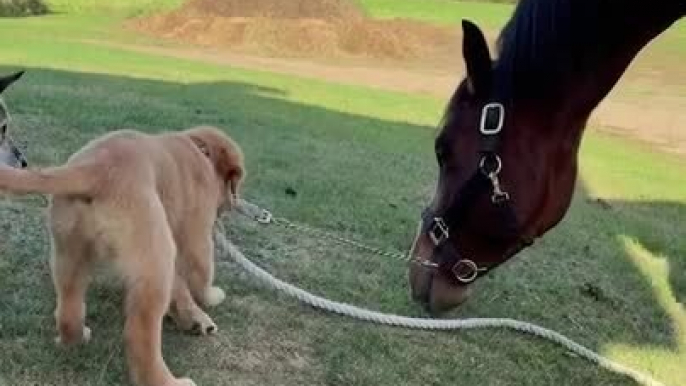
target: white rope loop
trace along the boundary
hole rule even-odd
[[[247,272],[258,279],[269,287],[293,297],[306,304],[334,313],[380,324],[416,329],[435,330],[446,330],[484,328],[506,328],[537,336],[561,345],[570,351],[614,373],[630,377],[641,385],[648,386],[666,386],[647,375],[602,356],[559,333],[530,323],[506,318],[478,318],[443,320],[407,317],[368,310],[344,303],[329,300],[310,293],[280,280],[247,259],[239,249],[228,241],[223,232],[223,226],[221,222],[217,222],[217,231],[215,231],[215,243],[221,253],[227,254]],[[236,210],[250,217],[261,210],[254,212],[256,206],[241,200]]]

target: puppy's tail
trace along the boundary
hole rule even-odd
[[[97,184],[97,170],[94,165],[86,164],[81,165],[70,165],[34,170],[19,169],[6,166],[0,166],[0,190],[17,194],[25,194],[34,193],[58,195],[69,195],[92,196]]]

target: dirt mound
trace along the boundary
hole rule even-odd
[[[382,59],[401,59],[422,58],[438,52],[442,52],[458,43],[457,37],[446,29],[408,20],[390,20],[384,21],[368,19],[350,0],[191,0],[178,10],[134,21],[135,28],[164,37],[210,47],[226,47],[246,53],[298,57],[370,57]]]
[[[184,4],[183,10],[189,13],[228,17],[258,17],[296,19],[322,19],[326,20],[345,19],[360,19],[364,17],[363,12],[348,0],[195,0]]]

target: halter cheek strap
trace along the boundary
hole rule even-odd
[[[519,230],[519,225],[515,211],[511,204],[509,193],[503,190],[499,178],[503,165],[497,149],[505,118],[505,109],[501,103],[489,103],[483,106],[479,126],[481,147],[479,152],[480,158],[477,169],[472,176],[461,188],[456,197],[455,201],[442,213],[435,213],[427,207],[422,216],[423,227],[422,232],[427,235],[434,245],[434,253],[442,257],[442,261],[436,262],[419,258],[414,262],[425,268],[435,270],[441,267],[445,267],[459,284],[466,285],[470,284],[507,259],[506,255],[499,263],[489,266],[480,266],[471,259],[463,257],[456,248],[457,243],[450,239],[452,234],[458,231],[461,223],[478,198],[486,191],[490,189],[490,201],[499,211],[504,224],[508,227],[507,232]],[[514,254],[526,246],[532,242],[520,237],[514,248]]]

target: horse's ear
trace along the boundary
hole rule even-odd
[[[487,42],[483,33],[477,25],[468,20],[462,20],[463,38],[463,55],[465,62],[467,73],[467,79],[470,91],[477,96],[483,96],[488,94],[490,90],[492,81],[492,62]]]
[[[20,71],[13,74],[2,77],[0,77],[0,93],[1,93],[9,86],[14,82],[20,78],[24,73],[24,71]]]

